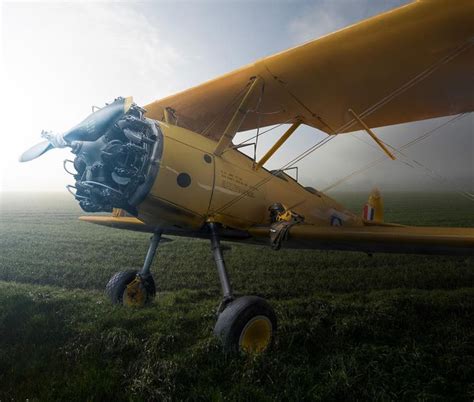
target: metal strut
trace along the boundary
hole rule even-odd
[[[281,137],[270,149],[261,159],[255,166],[255,170],[257,170],[263,166],[268,159],[279,149],[301,124],[300,120],[296,121],[298,122],[293,123],[290,127]]]
[[[263,84],[263,79],[259,76],[251,78],[251,83],[249,87],[230,121],[224,131],[213,153],[217,156],[221,156],[224,151],[230,146],[235,135],[239,129],[245,118],[249,109],[249,105],[253,98],[253,95],[258,88]]]
[[[387,156],[393,160],[396,160],[396,158],[388,149],[385,145],[375,134],[360,117],[358,114],[351,109],[348,109],[348,112],[352,114],[356,121],[360,122],[359,123],[362,127],[372,138],[383,151]]]
[[[162,231],[156,231],[150,239],[150,243],[145,259],[143,266],[139,274],[142,277],[146,277],[150,275],[150,269],[158,246],[161,239]]]
[[[223,295],[223,301],[221,305],[220,309],[226,305],[229,301],[233,300],[233,294],[230,282],[228,276],[223,256],[218,233],[218,226],[212,222],[208,224],[211,234],[211,247],[213,254],[214,259],[217,267],[219,278],[221,284]]]

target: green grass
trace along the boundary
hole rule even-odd
[[[146,253],[149,235],[94,226],[77,220],[81,212],[72,200],[62,195],[3,195],[0,222],[0,400],[114,400],[324,400],[473,400],[474,393],[474,258],[390,255],[379,254],[372,257],[359,253],[282,250],[275,252],[269,248],[234,244],[225,257],[237,295],[256,294],[267,298],[275,308],[279,319],[278,339],[272,352],[259,357],[224,356],[212,334],[220,290],[208,242],[179,238],[160,246],[153,270],[159,293],[152,306],[139,310],[110,306],[102,292],[110,276],[117,271],[140,266]],[[452,194],[398,194],[385,194],[387,221],[420,225],[474,226],[472,203]],[[335,197],[354,210],[359,210],[367,195],[341,194]]]

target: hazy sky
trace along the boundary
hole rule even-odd
[[[134,96],[135,101],[142,105],[232,70],[257,59],[317,37],[408,2],[400,0],[317,0],[312,2],[298,1],[255,1],[105,2],[78,1],[68,2],[3,2],[1,11],[2,59],[0,149],[1,187],[3,191],[29,190],[62,191],[73,179],[62,170],[62,161],[73,156],[66,150],[54,150],[38,160],[25,164],[17,162],[18,157],[25,149],[39,141],[41,129],[64,131],[77,123],[90,113],[92,104],[100,106],[118,96]],[[337,188],[369,190],[374,184],[386,190],[437,189],[452,189],[458,187],[474,191],[474,119],[472,114],[436,132],[432,138],[406,151],[407,156],[424,164],[445,178],[445,182],[433,180],[422,169],[414,169],[398,161],[387,161]],[[380,157],[382,153],[354,137],[369,141],[365,132],[354,135],[339,136],[300,164],[300,182],[323,189],[341,177]],[[270,168],[278,168],[324,136],[320,131],[306,127],[299,130],[266,166]],[[397,147],[448,120],[443,118],[376,130],[380,137]],[[280,132],[276,131],[261,140],[260,155],[265,151]]]

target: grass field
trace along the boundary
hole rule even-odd
[[[280,250],[276,252],[264,247],[233,245],[225,256],[237,295],[256,294],[267,298],[275,308],[279,319],[278,339],[271,353],[258,357],[224,356],[212,334],[220,289],[208,242],[179,238],[160,246],[153,269],[159,292],[151,307],[135,310],[110,306],[103,294],[103,288],[112,274],[123,269],[140,267],[147,249],[149,235],[95,226],[76,220],[82,212],[67,195],[14,194],[2,195],[0,232],[0,400],[82,401],[217,400],[311,400],[334,401],[365,400],[474,400],[474,258],[374,254],[373,258],[360,253]],[[386,220],[419,225],[474,226],[473,204],[455,194],[385,194]],[[337,198],[355,210],[359,210],[367,195],[340,194]]]

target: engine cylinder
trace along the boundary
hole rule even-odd
[[[144,110],[133,104],[112,126],[105,129],[103,135],[94,141],[77,142],[73,144],[73,151],[76,155],[74,162],[76,173],[74,177],[76,181],[74,186],[69,186],[76,189],[74,194],[82,209],[87,212],[110,212],[115,208],[121,208],[133,215],[137,215],[136,207],[148,194],[158,170],[162,151],[163,137],[159,127],[154,121],[144,117]]]

